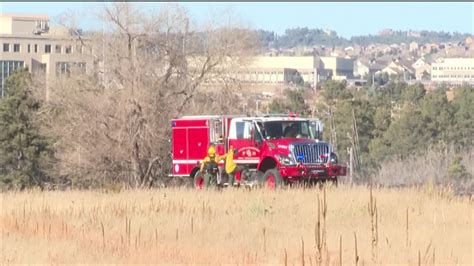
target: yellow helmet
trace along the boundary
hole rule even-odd
[[[215,155],[215,149],[212,145],[211,147],[209,147],[208,151],[208,155],[213,156]]]

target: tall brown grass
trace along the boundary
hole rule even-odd
[[[443,150],[432,149],[427,151],[421,155],[414,155],[408,158],[402,159],[394,159],[383,163],[381,168],[373,178],[373,182],[381,185],[394,187],[428,185],[436,184],[448,186],[459,194],[467,194],[472,193],[474,186],[474,179],[452,179],[447,176],[449,166],[455,155],[458,154],[462,156],[462,164],[466,167],[466,171],[474,176],[474,148],[460,153],[452,149],[447,148]]]
[[[295,189],[271,191],[259,190],[229,189],[225,191],[197,191],[185,189],[135,190],[112,193],[93,191],[42,192],[38,191],[2,193],[1,198],[1,214],[0,219],[1,241],[0,264],[33,263],[64,264],[69,263],[150,263],[213,264],[228,263],[251,264],[321,265],[359,264],[472,264],[473,236],[473,202],[467,197],[459,197],[445,192],[421,189],[393,189],[354,187],[339,186],[320,189]]]

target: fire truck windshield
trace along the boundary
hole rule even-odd
[[[259,122],[257,123],[262,134],[264,139],[271,139],[294,138],[313,138],[315,137],[313,133],[309,128],[309,124],[308,121],[269,121],[267,122]]]

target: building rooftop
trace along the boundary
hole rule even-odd
[[[34,20],[32,21],[39,20],[49,20],[49,16],[46,14],[40,14],[22,13],[0,13],[0,18],[9,18],[23,20]]]

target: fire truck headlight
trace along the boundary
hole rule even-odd
[[[292,156],[290,155],[276,155],[276,157],[282,165],[295,165],[296,163]]]
[[[338,159],[336,154],[335,153],[331,153],[330,156],[330,160],[331,164],[336,164],[338,163]]]

